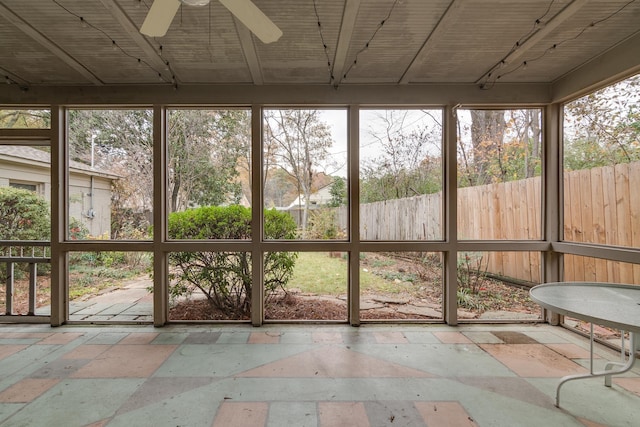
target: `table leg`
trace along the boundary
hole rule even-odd
[[[629,357],[626,363],[612,362],[608,362],[605,366],[604,370],[599,372],[591,372],[587,374],[583,374],[571,375],[563,377],[557,387],[556,392],[556,407],[559,407],[560,399],[560,390],[563,384],[569,381],[580,379],[605,376],[605,386],[611,386],[611,376],[624,373],[630,370],[634,365],[636,356],[635,355],[638,348],[638,338],[635,332],[630,332],[630,352]],[[621,366],[620,370],[611,370],[611,366]],[[592,348],[590,352],[594,352]]]

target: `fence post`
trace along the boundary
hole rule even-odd
[[[5,298],[6,302],[5,307],[6,305],[6,315],[13,315],[13,303],[14,283],[14,279],[13,275],[14,271],[14,266],[13,262],[8,261],[6,264],[6,287]]]
[[[28,315],[35,315],[36,303],[36,294],[37,272],[37,263],[29,263],[29,302]]]

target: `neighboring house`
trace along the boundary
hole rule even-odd
[[[329,183],[311,194],[309,198],[309,210],[313,210],[325,206],[330,202],[332,197],[330,192],[332,183]],[[305,198],[303,194],[300,194],[290,205],[284,208],[278,208],[276,209],[288,212],[294,219],[298,225],[302,225],[303,212],[305,208]]]
[[[77,220],[87,228],[92,236],[110,235],[111,215],[111,182],[121,177],[112,173],[99,170],[75,161],[69,161],[69,217]],[[0,187],[11,187],[27,189],[35,192],[50,202],[51,190],[50,153],[35,148],[24,146],[0,146]]]
[[[332,183],[329,183],[311,194],[309,200],[309,205],[310,209],[317,208],[327,204],[331,201],[332,197],[330,192]],[[300,194],[286,209],[297,209],[304,208],[305,202],[305,198],[303,194]]]

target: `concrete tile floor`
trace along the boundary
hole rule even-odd
[[[73,322],[101,322],[116,323],[120,322],[137,323],[153,323],[153,295],[147,288],[153,284],[148,278],[140,278],[124,282],[119,289],[110,291],[81,300],[74,300],[69,303],[69,320]],[[37,314],[50,314],[50,306],[45,309],[39,309]]]
[[[640,421],[640,366],[614,381],[613,388],[604,387],[602,378],[569,382],[562,388],[561,409],[554,407],[555,388],[561,376],[588,371],[588,341],[564,329],[545,325],[472,325],[449,327],[442,325],[368,325],[357,328],[344,325],[268,325],[257,329],[247,325],[172,325],[158,329],[150,326],[67,326],[58,328],[36,325],[0,326],[0,426],[212,426],[216,427],[253,426],[367,426],[637,426]],[[609,360],[618,360],[620,355],[597,345],[596,369]]]

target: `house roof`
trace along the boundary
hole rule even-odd
[[[27,146],[13,145],[0,145],[0,159],[9,159],[17,163],[37,165],[48,168],[50,167],[50,153],[42,150]],[[122,177],[107,171],[96,169],[82,163],[70,160],[69,165],[71,171],[92,176],[97,176],[112,179],[118,179]]]

